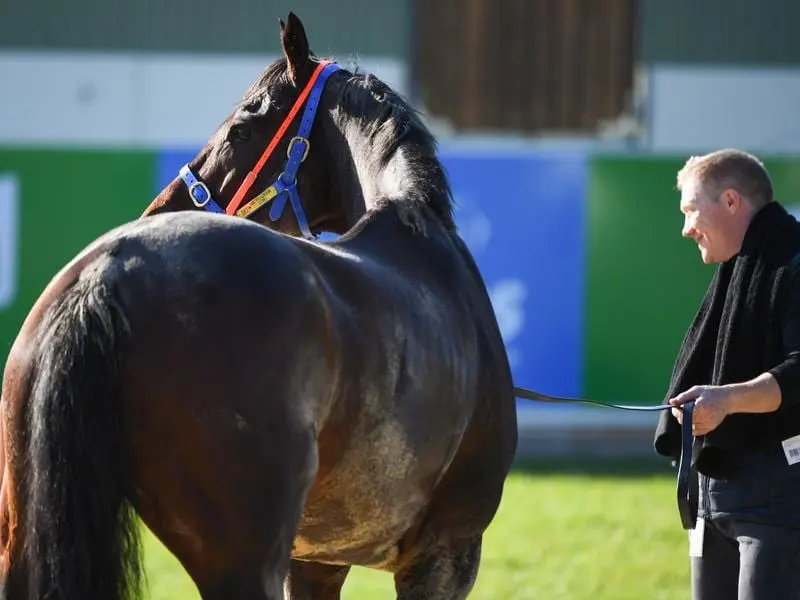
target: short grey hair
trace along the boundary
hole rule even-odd
[[[755,207],[760,208],[773,200],[773,186],[769,175],[762,161],[753,155],[739,149],[723,149],[703,155],[690,157],[677,174],[677,189],[681,190],[688,181],[694,181],[710,192],[715,200],[724,189],[734,189]]]

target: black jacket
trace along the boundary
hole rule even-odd
[[[666,400],[695,385],[720,385],[746,381],[766,372],[773,373],[781,389],[782,401],[778,411],[762,414],[735,414],[727,416],[718,428],[696,440],[694,461],[699,472],[711,477],[723,478],[733,473],[743,453],[775,447],[782,440],[800,432],[800,225],[778,202],[770,202],[755,215],[748,228],[739,254],[719,266],[678,353],[667,394]],[[654,446],[657,453],[674,459],[680,455],[680,427],[670,411],[662,411],[655,433]]]

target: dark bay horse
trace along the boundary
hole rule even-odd
[[[138,515],[181,562],[206,600],[336,599],[352,564],[393,572],[398,599],[464,599],[473,587],[480,560],[482,535],[496,513],[517,443],[516,410],[509,364],[484,282],[453,221],[451,192],[431,135],[405,101],[375,77],[353,74],[311,55],[302,23],[292,14],[280,30],[284,57],[268,66],[198,155],[154,201],[143,218],[103,234],[54,276],[33,307],[10,351],[2,386],[3,473],[0,503],[3,597],[8,600],[122,599],[135,596],[140,587]],[[310,238],[321,229],[343,233],[335,242],[321,243]]]

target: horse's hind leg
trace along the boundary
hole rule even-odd
[[[257,569],[250,569],[244,568],[239,571],[233,570],[220,577],[218,576],[212,584],[203,586],[200,590],[200,594],[203,600],[284,600],[282,585],[270,578],[265,582]]]
[[[182,564],[195,583],[203,600],[284,600],[284,584],[289,572],[291,548],[307,491],[313,481],[317,467],[316,444],[313,432],[293,419],[278,419],[276,410],[269,415],[273,422],[260,421],[256,416],[243,417],[220,401],[218,405],[191,414],[179,408],[182,402],[148,397],[153,406],[166,406],[170,410],[143,412],[139,417],[146,440],[164,440],[158,444],[143,445],[138,454],[140,499],[137,504],[144,521]]]
[[[278,459],[265,462],[250,454],[230,453],[227,465],[223,462],[207,467],[208,477],[195,478],[178,467],[175,486],[164,486],[155,493],[147,493],[155,502],[142,502],[140,511],[145,521],[169,551],[176,556],[196,585],[202,600],[285,600],[284,583],[288,576],[291,546],[303,500],[302,477],[296,470],[293,477],[269,477],[269,470],[277,471]],[[207,487],[212,481],[220,486]],[[223,483],[223,471],[229,472]]]
[[[315,460],[310,442],[306,453],[296,448],[294,452],[284,450],[278,455],[251,447],[241,447],[225,439],[229,443],[217,448],[208,445],[208,454],[194,457],[201,469],[196,473],[187,472],[190,460],[173,461],[172,466],[175,485],[164,484],[155,491],[152,481],[144,493],[154,499],[153,503],[143,502],[141,512],[146,523],[183,565],[195,583],[203,600],[285,600],[284,585],[289,573],[291,547],[305,496],[309,474],[314,472]],[[289,447],[289,439],[278,439],[279,445]],[[213,460],[213,453],[220,457],[227,452],[224,459]]]
[[[397,594],[397,600],[464,600],[472,590],[479,566],[482,540],[481,535],[470,539],[455,540],[439,545],[432,546],[422,554],[417,555],[394,576]]]
[[[24,450],[27,446],[29,437],[29,423],[27,417],[26,402],[29,392],[31,366],[24,352],[15,352],[23,344],[18,341],[9,353],[2,385],[2,399],[0,403],[0,464],[0,543],[0,600],[27,598],[28,572],[23,545],[26,501],[23,470],[25,463]]]
[[[288,582],[289,600],[339,600],[341,596],[341,589],[345,581],[350,568],[349,566],[341,566],[292,560]]]
[[[22,527],[21,521],[23,516],[21,514],[22,506],[12,492],[12,477],[18,477],[6,462],[6,455],[3,459],[2,485],[0,485],[0,544],[2,551],[0,558],[0,600],[7,600],[11,598],[27,598],[27,572],[20,540]]]

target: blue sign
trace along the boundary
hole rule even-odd
[[[456,213],[461,234],[473,253],[488,287],[512,368],[515,385],[555,395],[577,396],[581,394],[583,287],[584,276],[585,204],[588,169],[585,155],[507,152],[462,152],[444,149],[441,156],[449,175],[458,207]],[[538,409],[558,406],[562,410],[565,405],[535,405]]]

